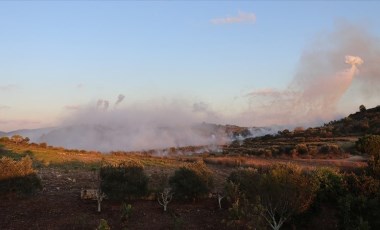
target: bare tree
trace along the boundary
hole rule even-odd
[[[222,209],[222,205],[221,202],[224,197],[225,199],[225,194],[222,192],[218,191],[217,193],[216,191],[216,196],[218,200],[219,209]]]
[[[170,202],[172,200],[173,194],[174,193],[172,193],[170,188],[165,188],[163,192],[162,192],[158,198],[158,203],[162,206],[164,207],[164,211],[167,211],[167,206]]]
[[[96,194],[96,198],[98,206],[96,207],[98,207],[97,210],[99,212],[101,212],[101,203],[106,196],[103,192],[99,189],[97,193]]]

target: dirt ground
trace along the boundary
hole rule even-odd
[[[96,211],[97,206],[96,201],[86,201],[80,199],[80,194],[81,188],[93,188],[96,183],[96,177],[93,172],[80,170],[68,170],[47,168],[43,168],[39,173],[43,184],[43,190],[34,196],[28,198],[22,199],[10,196],[5,198],[0,198],[0,229],[18,230],[26,229],[95,229],[98,225],[100,219],[105,219],[112,229],[121,229],[125,226],[129,229],[224,229],[226,225],[220,222],[226,217],[227,213],[226,209],[219,210],[216,199],[208,199],[195,202],[185,203],[181,203],[174,201],[168,205],[168,211],[164,212],[162,208],[156,201],[142,200],[130,201],[133,210],[131,216],[124,226],[120,219],[121,215],[120,207],[122,203],[116,203],[105,200],[102,205],[102,213]]]

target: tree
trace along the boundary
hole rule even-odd
[[[21,135],[14,135],[11,137],[11,141],[13,141],[16,145],[22,142],[24,139]]]
[[[360,105],[359,108],[360,113],[361,112],[365,112],[366,111],[366,107],[364,105]]]
[[[122,200],[127,198],[131,199],[132,197],[135,198],[141,197],[146,195],[148,190],[148,178],[144,171],[143,166],[138,162],[128,161],[130,162],[124,162],[116,166],[110,165],[105,166],[101,167],[100,171],[101,185],[101,191],[105,193],[108,198],[115,200]]]
[[[173,176],[169,179],[169,183],[172,188],[174,193],[176,194],[176,198],[188,200],[193,200],[205,195],[209,192],[212,187],[212,175],[210,171],[204,163],[197,162],[195,163],[189,164],[176,170]]]
[[[166,188],[159,194],[162,195],[158,197],[158,203],[162,206],[163,206],[165,213],[167,210],[167,206],[170,202],[172,200],[173,194],[174,193],[172,193],[170,188]]]
[[[356,143],[356,147],[359,151],[364,153],[369,154],[370,158],[368,161],[368,167],[369,173],[378,178],[380,177],[380,135],[365,135],[364,137],[360,138],[359,139]]]
[[[312,203],[316,194],[317,185],[310,176],[302,172],[301,168],[297,166],[289,164],[276,164],[271,167],[265,172],[258,172],[252,171],[236,174],[234,183],[238,183],[242,191],[246,195],[250,202],[254,204],[256,210],[261,210],[260,214],[266,221],[272,229],[277,230],[294,215],[306,211]],[[244,177],[248,175],[248,179]]]

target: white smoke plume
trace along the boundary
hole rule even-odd
[[[336,26],[335,30],[318,38],[305,50],[301,56],[298,68],[291,84],[284,90],[264,89],[253,91],[247,95],[251,104],[251,109],[245,112],[244,116],[250,115],[254,124],[271,125],[275,124],[286,125],[319,125],[332,119],[336,119],[356,110],[360,104],[366,104],[370,102],[369,98],[380,98],[380,92],[377,87],[380,82],[380,65],[376,64],[380,58],[380,40],[363,27],[346,23],[341,23]]]
[[[74,111],[67,117],[62,122],[59,127],[42,137],[39,141],[48,143],[52,145],[71,148],[106,151],[115,151],[119,150],[126,151],[157,149],[171,147],[197,146],[204,145],[218,145],[227,143],[230,139],[224,131],[214,126],[201,123],[208,120],[208,113],[202,113],[194,112],[192,106],[186,102],[172,103],[167,103],[157,102],[155,103],[142,103],[113,110],[102,111],[94,107],[90,107]],[[105,100],[102,104],[106,104]]]
[[[349,64],[356,68],[356,66],[363,64],[364,62],[361,58],[356,56],[346,55],[345,58],[345,63]]]

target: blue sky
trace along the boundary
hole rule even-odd
[[[232,113],[247,108],[246,94],[258,89],[269,88],[283,89],[292,81],[303,50],[319,34],[332,29],[335,23],[342,20],[361,24],[369,27],[373,34],[380,35],[379,1],[179,1],[141,1],[53,1],[23,1],[17,2],[0,1],[0,130],[43,127],[53,125],[72,108],[94,103],[100,98],[114,101],[120,93],[125,95],[125,105],[158,98],[181,98],[191,103],[204,102],[220,113]],[[241,21],[233,23],[212,23],[216,19],[237,18],[241,13],[255,15],[256,21]]]

